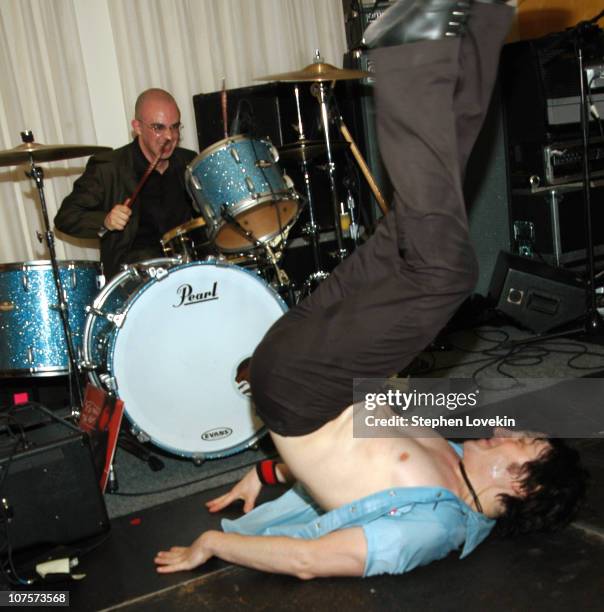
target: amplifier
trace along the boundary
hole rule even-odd
[[[4,509],[0,521],[4,522],[0,539],[4,551],[8,537],[14,551],[36,547],[65,545],[101,534],[109,529],[109,522],[94,463],[88,436],[66,421],[49,413],[37,415],[25,405],[12,412],[5,431],[0,431],[0,495]]]
[[[547,184],[552,185],[571,182],[583,179],[584,156],[583,141],[572,141],[564,143],[556,143],[545,146],[544,151],[545,179]],[[604,139],[600,138],[588,144],[588,159],[590,174],[592,178],[604,176]]]
[[[583,144],[582,140],[570,140],[568,141],[558,141],[548,144],[515,146],[512,150],[512,166],[511,179],[514,186],[526,188],[541,186],[550,186],[582,181],[583,177],[583,163],[584,159]],[[588,145],[588,160],[591,179],[604,177],[604,137],[590,138]]]
[[[363,33],[370,23],[374,21],[382,15],[384,11],[394,4],[396,0],[342,0],[343,10],[345,22],[347,44],[349,50],[357,48],[362,44]]]

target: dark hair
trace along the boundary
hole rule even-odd
[[[537,459],[526,463],[522,466],[520,479],[523,493],[520,497],[502,494],[498,497],[503,504],[504,510],[497,522],[497,533],[506,536],[537,531],[550,531],[567,525],[574,517],[579,506],[585,495],[588,474],[581,464],[579,453],[559,438],[545,438],[549,445]]]

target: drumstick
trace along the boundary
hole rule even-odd
[[[155,168],[159,162],[165,146],[170,141],[166,141],[162,146],[160,151],[154,159],[148,166],[144,174],[137,185],[132,195],[124,204],[130,208],[131,208],[138,196],[141,190],[149,177],[151,173]]]
[[[224,138],[228,138],[228,129],[227,125],[228,121],[227,108],[226,79],[224,77],[222,80],[221,103],[223,124]]]

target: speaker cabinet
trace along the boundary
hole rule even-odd
[[[7,428],[0,436],[0,473],[2,477],[1,495],[3,499],[6,528],[2,530],[1,540],[9,539],[13,550],[17,551],[35,546],[67,544],[103,533],[109,528],[109,522],[93,461],[88,436],[66,422],[53,420],[28,429],[11,423],[12,434]],[[31,418],[16,416],[15,420],[31,424]],[[14,414],[28,410],[20,407]]]
[[[579,278],[567,270],[556,268],[528,258],[501,252],[498,258],[488,295],[499,311],[508,316],[523,327],[537,333],[543,333],[572,322],[583,316],[586,310],[586,291]]]
[[[487,295],[499,252],[511,250],[510,205],[506,145],[500,87],[496,85],[485,120],[467,164],[464,190],[471,238],[479,261],[479,276],[475,293],[483,296]]]

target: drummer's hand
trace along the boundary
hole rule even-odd
[[[254,508],[255,502],[261,490],[262,486],[255,468],[252,468],[229,492],[221,496],[205,503],[210,512],[216,512],[221,510],[236,500],[244,500],[243,512],[247,513]]]
[[[133,211],[127,205],[130,199],[126,199],[123,204],[116,204],[105,217],[104,225],[108,230],[112,231],[116,230],[121,231],[124,229],[128,222]]]

